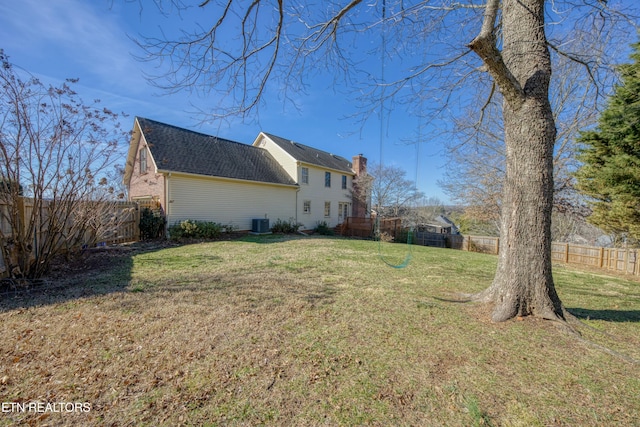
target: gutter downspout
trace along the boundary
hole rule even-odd
[[[296,175],[298,175],[296,178],[297,187],[296,191],[295,200],[295,219],[297,225],[299,222],[299,214],[298,195],[301,189],[300,183],[301,181],[301,162],[297,160],[296,165]]]
[[[297,225],[299,222],[298,218],[299,210],[298,199],[298,195],[301,189],[299,185],[297,189],[296,188],[295,203],[295,220]]]
[[[170,195],[170,184],[171,172],[165,175],[165,202],[166,210],[165,215],[166,219],[165,228],[165,235],[168,239],[170,237],[168,232],[170,221],[171,210]]]

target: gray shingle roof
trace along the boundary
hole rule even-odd
[[[294,158],[299,161],[326,168],[333,169],[353,174],[351,162],[344,158],[330,153],[270,134],[264,132],[268,137],[279,146]]]
[[[144,118],[136,117],[142,132],[155,162],[159,170],[229,178],[279,184],[294,185],[296,184],[269,152],[261,148],[196,132]]]

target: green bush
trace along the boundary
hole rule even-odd
[[[172,240],[189,239],[215,239],[221,236],[223,229],[227,232],[233,231],[233,226],[227,226],[214,222],[206,221],[184,220],[185,221],[178,222],[169,228],[169,235]]]
[[[239,230],[239,227],[231,224],[227,224],[229,225],[224,225],[222,231],[225,233],[233,233]]]
[[[296,223],[294,219],[290,217],[289,221],[284,221],[278,218],[271,228],[270,230],[274,233],[289,234],[297,233],[298,229],[304,224]]]
[[[313,232],[323,235],[331,236],[335,234],[335,233],[334,229],[330,228],[325,220],[321,222],[319,222]]]
[[[213,222],[201,222],[197,223],[198,228],[198,232],[202,235],[200,238],[209,239],[214,239],[220,237],[223,228],[222,224],[220,224]]]
[[[163,236],[166,222],[165,217],[161,213],[155,212],[148,208],[144,208],[141,212],[139,226],[140,230],[140,236],[142,240],[155,239]]]

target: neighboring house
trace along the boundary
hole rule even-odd
[[[447,217],[443,215],[438,215],[440,216],[436,217],[436,221],[444,225],[445,228],[449,227],[449,234],[453,234],[456,235],[460,234],[459,228],[457,227],[453,221],[452,221]]]
[[[422,231],[425,231],[433,233],[447,234],[451,234],[456,235],[460,234],[457,226],[450,219],[443,215],[439,215],[429,223],[420,225],[418,228]]]
[[[271,226],[278,219],[285,221],[292,220],[302,224],[301,229],[311,230],[321,221],[332,227],[342,222],[347,216],[364,215],[365,209],[352,197],[353,179],[366,168],[366,159],[361,155],[355,156],[353,164],[341,157],[265,133],[260,133],[252,146],[137,117],[135,121],[125,169],[124,182],[128,189],[130,200],[155,200],[164,210],[169,226],[186,219],[212,221],[233,226],[241,230],[251,230],[253,219],[269,218]]]

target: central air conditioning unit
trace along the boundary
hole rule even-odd
[[[253,219],[252,222],[252,232],[255,233],[268,233],[270,228],[269,225],[269,219]]]

